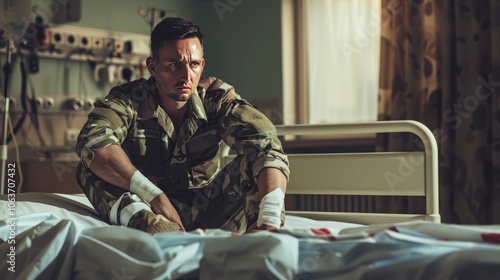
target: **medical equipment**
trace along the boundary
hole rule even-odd
[[[17,40],[21,39],[30,21],[29,21],[28,17],[30,13],[30,0],[0,0],[0,27],[3,31],[3,35],[7,39],[6,52],[7,59],[3,68],[4,74],[4,79],[3,92],[5,105],[4,108],[3,136],[0,148],[1,170],[0,194],[3,194],[5,189],[5,171],[7,156],[7,139],[8,129],[9,106],[10,102],[8,93],[9,87],[8,83],[11,69],[11,52]]]

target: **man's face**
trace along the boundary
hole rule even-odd
[[[147,59],[147,66],[152,76],[156,78],[156,87],[159,95],[165,96],[175,101],[188,101],[198,85],[204,66],[203,51],[199,40],[197,37],[165,42],[160,49],[156,59],[150,58]]]

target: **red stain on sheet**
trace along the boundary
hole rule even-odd
[[[388,228],[387,229],[391,231],[398,232],[398,230],[396,226],[392,226]]]
[[[318,236],[322,236],[326,237],[331,240],[335,240],[335,238],[328,229],[324,228],[320,228],[316,229],[317,228],[312,228],[310,229],[312,233]]]
[[[500,233],[485,233],[480,235],[483,241],[493,243],[500,243]]]

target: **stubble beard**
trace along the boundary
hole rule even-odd
[[[170,99],[174,101],[181,102],[185,102],[189,100],[192,97],[193,93],[194,92],[189,92],[191,93],[180,93],[182,94],[176,93],[166,93],[165,95]]]

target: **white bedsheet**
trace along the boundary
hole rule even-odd
[[[70,194],[36,193],[25,193],[16,196],[16,205],[15,209],[16,215],[22,215],[36,213],[51,213],[63,219],[79,221],[75,225],[80,229],[99,226],[109,225],[101,220],[84,194]],[[339,231],[343,229],[358,226],[358,224],[332,221],[318,221],[306,218],[288,215],[286,218],[285,228],[292,228],[328,227],[335,231]],[[6,211],[0,212],[0,219],[5,219]]]
[[[500,226],[462,226],[415,222],[364,227],[342,223],[324,223],[296,217],[287,217],[287,226],[277,232],[261,232],[239,235],[220,230],[198,230],[187,233],[165,233],[154,236],[132,229],[108,225],[98,219],[84,195],[30,194],[17,194],[15,209],[16,214],[15,273],[8,270],[11,265],[8,261],[12,246],[8,243],[12,219],[7,214],[8,207],[5,195],[0,198],[0,256],[7,256],[7,261],[0,263],[0,274],[2,279],[243,279],[497,279],[500,274]]]

